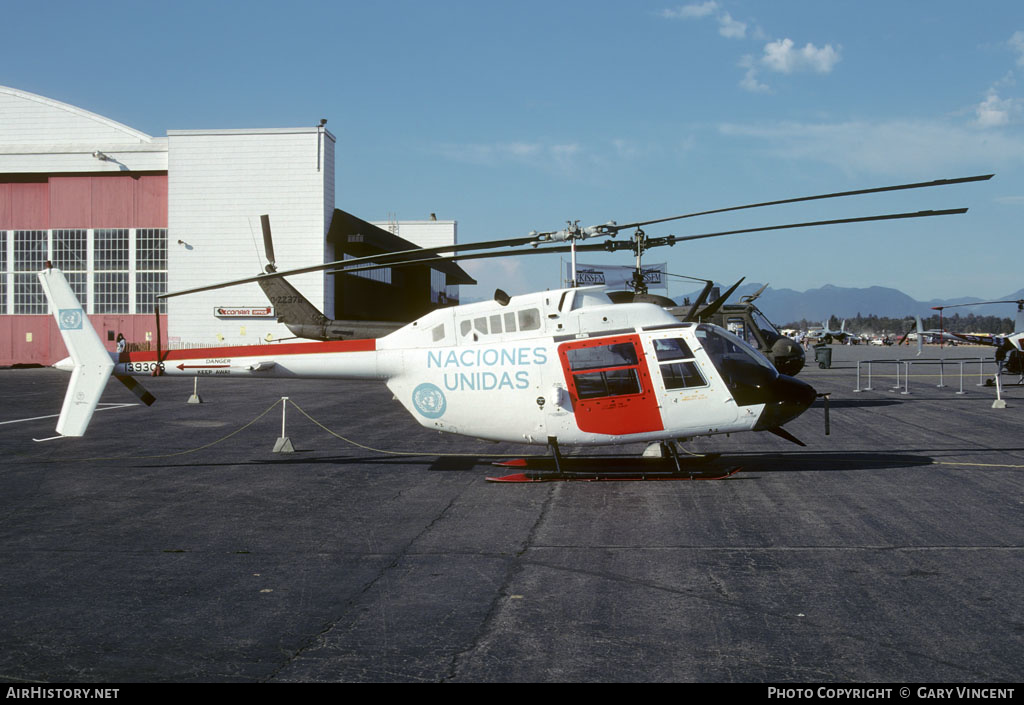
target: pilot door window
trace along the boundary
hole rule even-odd
[[[701,375],[694,359],[694,355],[685,341],[678,338],[668,338],[653,341],[664,384],[667,390],[674,390],[705,386],[707,383]]]
[[[631,342],[579,348],[567,351],[567,357],[572,374],[577,397],[582,400],[624,395],[639,394],[641,390],[637,368],[639,363],[635,347]]]

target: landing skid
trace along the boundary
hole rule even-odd
[[[742,466],[728,466],[700,467],[718,458],[719,453],[685,460],[677,464],[672,458],[618,457],[610,456],[577,456],[554,458],[533,458],[494,463],[495,466],[506,468],[522,468],[521,472],[503,476],[487,477],[487,481],[513,483],[563,481],[640,481],[663,480],[715,480],[727,478],[740,470]]]

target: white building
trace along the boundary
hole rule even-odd
[[[156,342],[158,318],[154,314],[156,295],[259,274],[266,266],[259,215],[269,214],[279,271],[343,259],[345,245],[327,237],[335,214],[335,137],[321,124],[313,127],[235,130],[172,130],[159,139],[85,110],[24,91],[0,86],[0,365],[22,362],[50,363],[65,353],[34,274],[49,260],[66,272],[96,326],[112,351],[117,332],[133,343]],[[256,284],[161,300],[160,337],[163,344],[186,345],[263,343],[291,336],[268,309],[268,300]],[[312,272],[289,280],[328,317],[335,316],[336,279],[352,279]],[[456,221],[399,222],[400,237],[423,247],[455,243]],[[443,291],[452,280],[431,270],[431,281]],[[356,287],[368,307],[377,298]],[[378,274],[371,286],[394,286]],[[370,309],[361,318],[383,318]],[[434,291],[434,305],[445,303]],[[431,301],[430,291],[415,294]],[[348,301],[347,310],[361,303]]]

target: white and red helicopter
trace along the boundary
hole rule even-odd
[[[493,300],[436,310],[379,339],[173,350],[108,353],[60,270],[47,268],[38,275],[71,357],[58,365],[73,372],[56,430],[63,436],[83,436],[111,373],[146,398],[146,394],[132,377],[158,375],[189,377],[211,375],[234,378],[369,379],[383,381],[418,423],[426,428],[488,440],[548,446],[554,460],[555,472],[525,479],[572,478],[561,467],[560,447],[660,443],[676,466],[668,474],[684,476],[674,442],[700,436],[747,431],[768,431],[798,443],[782,426],[809,408],[818,396],[810,384],[779,373],[761,353],[725,330],[710,324],[680,321],[657,304],[613,302],[600,288],[570,288],[510,297],[499,291]],[[261,276],[284,276],[314,269],[360,269],[369,266],[395,266],[446,248],[374,256]],[[526,242],[536,244],[579,239],[677,218],[530,235]],[[814,225],[963,213],[958,209],[808,223]],[[982,180],[989,176],[777,201],[763,205],[861,193]],[[667,244],[721,233],[662,238]],[[488,247],[487,242],[447,248],[473,250]],[[802,223],[750,230],[755,231],[801,227]],[[217,288],[257,279],[251,278],[203,288]],[[506,240],[489,244],[490,248],[508,246]]]

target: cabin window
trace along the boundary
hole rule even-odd
[[[540,313],[538,309],[527,309],[518,311],[518,327],[520,331],[538,330],[541,326],[540,317]]]
[[[582,400],[613,396],[637,394],[641,391],[637,367],[639,363],[634,345],[628,342],[608,345],[585,347],[568,350],[566,354],[573,376],[577,397]]]
[[[685,340],[678,338],[654,339],[654,345],[658,361],[682,359],[692,359],[694,356]]]
[[[463,337],[469,336],[472,330],[472,321],[468,319],[460,321],[460,335]]]
[[[632,343],[626,342],[614,344],[578,348],[567,351],[567,355],[572,371],[635,365],[638,361],[635,348]]]
[[[473,322],[474,329],[478,332],[484,335],[488,335],[488,326],[486,317],[475,318]]]
[[[498,334],[502,333],[502,314],[491,315],[489,320],[490,326],[490,330],[491,334]]]
[[[444,324],[436,325],[432,330],[432,339],[435,343],[444,339],[445,333],[445,328]]]
[[[517,329],[516,324],[516,316],[514,312],[508,312],[504,314],[504,324],[505,332],[516,332]]]
[[[702,376],[693,358],[693,354],[685,340],[678,338],[667,338],[654,341],[655,352],[659,361],[663,381],[667,390],[683,389],[687,388],[705,386],[706,382]]]

